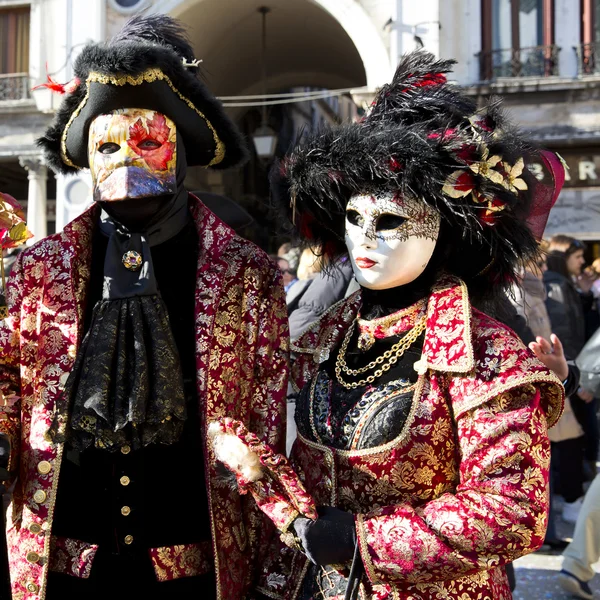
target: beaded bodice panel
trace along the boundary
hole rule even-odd
[[[296,406],[296,420],[299,433],[306,439],[341,450],[360,450],[379,446],[395,439],[401,432],[411,409],[414,387],[417,377],[414,366],[421,356],[422,338],[421,334],[388,370],[380,374],[374,381],[349,389],[341,383],[334,373],[341,347],[336,348],[330,359],[323,363],[313,380],[301,390]],[[394,347],[409,332],[423,315],[424,305],[420,303],[417,309],[402,310],[401,326],[394,327],[391,335],[384,336],[378,331],[367,346],[361,345],[359,337],[364,328],[355,326],[349,337],[348,349],[344,358],[348,368],[360,369]],[[360,376],[344,378],[351,382],[360,381]]]

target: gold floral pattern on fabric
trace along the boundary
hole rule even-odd
[[[169,581],[185,577],[199,576],[211,572],[214,567],[213,555],[211,541],[199,543],[156,548],[152,548],[148,551],[157,581],[162,582]]]
[[[395,441],[369,450],[339,451],[298,437],[289,460],[318,505],[332,505],[355,514],[360,551],[367,575],[362,587],[365,598],[387,600],[497,600],[511,597],[503,564],[538,548],[544,542],[548,505],[549,442],[546,429],[562,410],[563,390],[560,383],[505,326],[470,307],[462,282],[442,281],[429,298],[427,331],[425,337],[427,367],[418,379],[413,410],[402,433]],[[306,564],[303,555],[290,549],[281,555],[275,546],[262,570],[260,586],[274,597],[292,600],[298,596],[285,582],[301,581]],[[359,298],[351,297],[321,321],[322,340],[314,329],[298,340],[298,346],[323,343],[322,338],[339,340],[360,307]],[[293,368],[298,384],[310,383],[317,367],[309,354],[299,353]],[[458,338],[444,336],[456,321],[460,334]],[[464,372],[450,369],[471,362],[472,368]]]
[[[0,407],[0,430],[12,439],[13,464],[19,464],[18,476],[7,518],[7,536],[13,598],[28,598],[27,584],[39,586],[38,600],[45,599],[54,507],[64,445],[51,443],[46,435],[53,418],[55,406],[77,353],[89,279],[93,231],[99,216],[95,205],[58,233],[21,252],[8,285],[9,317],[0,324],[0,390],[6,395],[14,394],[20,399],[8,407]],[[284,441],[289,342],[285,296],[278,270],[258,247],[240,238],[190,194],[190,209],[197,228],[200,248],[196,293],[196,348],[198,393],[202,426],[202,439],[206,439],[206,425],[220,416],[230,416],[241,421],[277,452],[284,452]],[[259,564],[263,564],[268,540],[277,532],[251,499],[238,497],[218,476],[217,465],[207,447],[204,457],[209,499],[218,600],[236,600],[247,595]],[[34,533],[21,523],[47,523],[41,533]],[[36,466],[44,460],[53,466],[48,473],[40,473]],[[40,560],[32,564],[25,559],[29,552],[38,553]]]
[[[75,539],[51,536],[49,569],[50,571],[85,579],[89,578],[96,553],[98,549],[98,545],[85,542]]]
[[[268,445],[263,443],[240,422],[226,417],[211,424],[209,432],[214,447],[218,447],[226,436],[235,436],[243,445],[247,453],[242,459],[243,464],[225,464],[236,476],[239,494],[250,493],[258,506],[269,518],[282,533],[286,533],[288,528],[295,518],[301,515],[311,519],[317,519],[318,515],[313,500],[283,454],[275,453]],[[260,473],[257,475],[258,464],[252,470],[252,478],[244,468],[248,461],[248,456],[255,458],[260,462]],[[222,459],[228,460],[229,456]]]

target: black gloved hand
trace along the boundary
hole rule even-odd
[[[354,518],[352,514],[333,507],[317,507],[319,518],[315,521],[301,517],[296,518],[293,524],[297,536],[301,541],[306,556],[316,565],[342,564],[352,560],[357,539]]]
[[[0,434],[0,495],[6,493],[6,486],[4,484],[10,480],[11,475],[7,469],[10,456],[10,443],[8,437],[4,434]]]
[[[0,434],[0,483],[6,481],[10,478],[10,474],[7,470],[10,456],[10,450],[11,448],[9,438],[4,434]]]

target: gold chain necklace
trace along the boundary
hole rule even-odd
[[[349,329],[344,339],[336,361],[335,372],[336,377],[339,383],[347,389],[354,389],[373,382],[384,373],[388,371],[403,355],[406,351],[416,340],[426,328],[427,319],[424,316],[411,330],[392,347],[366,366],[359,369],[351,369],[346,365],[345,357],[352,334],[352,328]],[[373,374],[360,381],[351,383],[344,380],[342,376],[342,371],[347,375],[355,376],[361,374],[378,366],[381,365]]]
[[[360,351],[367,351],[372,347],[377,339],[375,333],[378,330],[384,331],[389,329],[400,321],[417,313],[423,311],[426,307],[427,300],[423,299],[414,305],[386,316],[370,320],[362,319],[359,314],[357,320],[359,328],[359,335],[357,344]]]

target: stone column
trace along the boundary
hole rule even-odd
[[[571,2],[568,0],[556,0],[555,5],[555,44],[561,48],[559,55],[559,76],[567,78],[576,78],[578,74],[577,54],[574,48],[581,43],[581,20],[580,7],[579,3]]]
[[[55,232],[63,231],[62,230],[68,221],[66,214],[67,213],[66,188],[66,177],[62,174],[58,173],[55,174],[56,186],[56,195],[55,218]]]
[[[31,156],[33,157],[19,157],[19,164],[28,171],[28,196],[27,219],[28,226],[35,236],[29,243],[33,243],[40,240],[47,235],[47,213],[46,209],[47,191],[47,169],[41,157]]]

